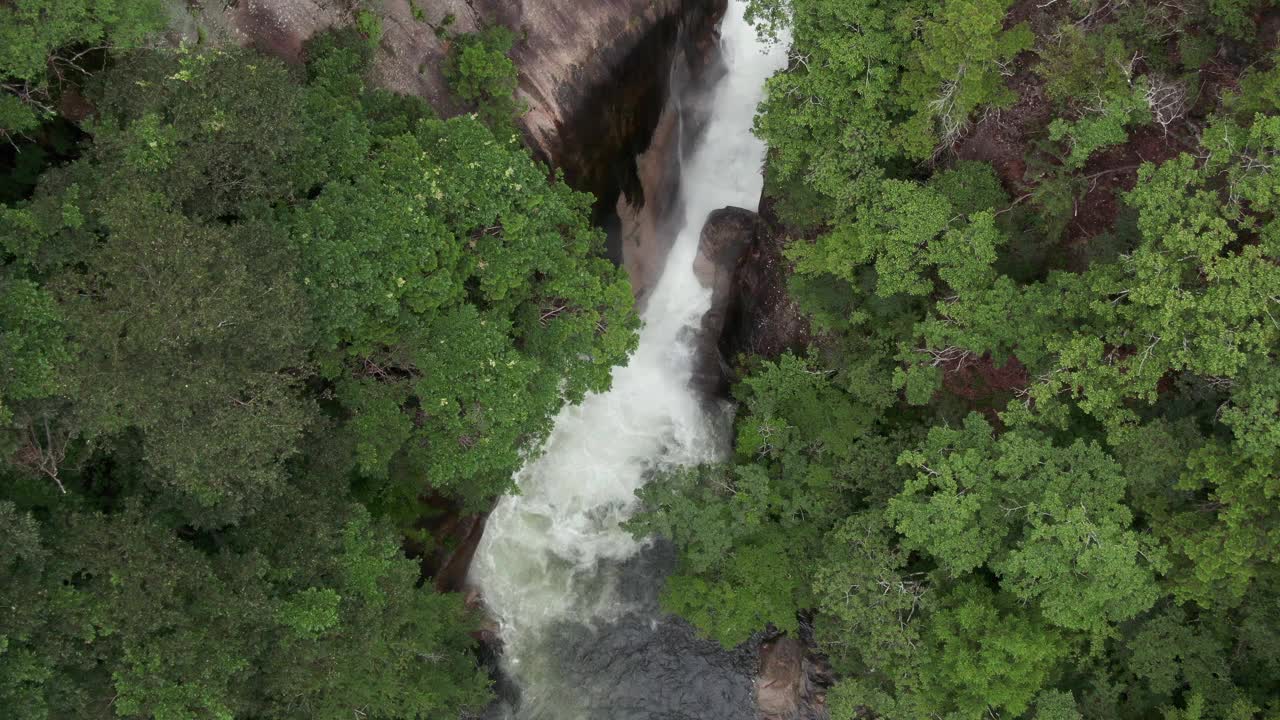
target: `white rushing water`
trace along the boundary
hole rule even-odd
[[[655,468],[697,464],[721,458],[727,449],[727,413],[714,408],[690,388],[695,330],[710,304],[710,291],[701,286],[692,271],[703,221],[711,211],[730,205],[755,209],[762,189],[763,144],[750,131],[766,79],[786,63],[783,45],[764,46],[743,17],[744,1],[732,0],[720,31],[727,72],[710,92],[710,112],[700,144],[682,162],[680,188],[685,219],[645,310],[638,349],[625,367],[615,368],[612,389],[561,411],[543,453],[527,464],[516,476],[520,494],[504,497],[489,517],[470,575],[500,627],[506,665],[529,693],[537,693],[532,668],[539,631],[555,621],[607,619],[627,609],[612,588],[609,568],[634,555],[641,546],[619,525],[634,509],[636,491]]]

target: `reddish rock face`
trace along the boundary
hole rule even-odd
[[[670,228],[663,226],[678,198],[678,157],[681,135],[693,134],[699,125],[697,109],[676,102],[683,90],[696,88],[716,62],[716,28],[728,0],[384,0],[379,11],[383,33],[373,72],[375,82],[391,91],[423,97],[442,116],[456,115],[470,109],[453,97],[442,74],[454,37],[498,24],[514,30],[519,38],[511,53],[519,72],[518,100],[528,107],[520,122],[530,148],[546,163],[563,171],[568,184],[597,198],[597,223],[613,225],[608,216],[617,214],[612,256],[626,267],[640,302],[660,272],[670,245]],[[194,0],[200,7],[197,21],[175,31],[192,43],[200,33],[213,42],[238,43],[301,65],[306,41],[326,29],[353,25],[357,18],[348,3],[330,0]]]
[[[679,179],[678,155],[680,126],[679,115],[670,104],[662,113],[648,148],[635,158],[636,169],[643,196],[633,202],[624,194],[619,194],[615,206],[619,221],[619,232],[617,257],[628,274],[636,300],[637,309],[642,311],[650,291],[656,283],[674,239],[671,217],[678,203]]]
[[[757,707],[762,720],[793,720],[800,715],[801,701],[806,682],[804,663],[804,646],[797,640],[784,635],[762,645],[760,649],[760,668],[756,683]]]
[[[431,571],[435,588],[442,592],[457,592],[465,590],[468,571],[484,531],[487,512],[473,515],[460,514],[450,515],[433,532],[436,542],[435,547],[425,559],[427,570]],[[479,598],[468,594],[468,602],[479,602]]]
[[[811,636],[807,640],[782,634],[761,644],[758,651],[758,668],[755,684],[757,720],[832,720],[826,702],[826,689],[830,687],[832,680],[826,660],[814,654]]]
[[[375,82],[393,91],[423,97],[443,116],[467,111],[450,93],[442,73],[453,36],[499,24],[514,30],[519,39],[511,54],[520,72],[518,98],[529,108],[520,121],[530,146],[548,163],[563,169],[571,186],[594,193],[610,209],[619,190],[636,200],[642,192],[633,159],[648,147],[669,93],[670,66],[679,46],[707,53],[713,46],[709,39],[727,0],[407,0],[384,0],[379,13],[384,31],[374,70]],[[348,3],[331,0],[196,0],[199,10],[196,23],[177,32],[194,42],[197,25],[208,40],[251,46],[295,64],[301,63],[305,41],[328,28],[351,25],[357,20]]]

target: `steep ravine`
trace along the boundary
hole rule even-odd
[[[691,146],[705,124],[706,112],[702,102],[707,83],[714,81],[722,70],[717,30],[727,0],[687,0],[670,6],[676,14],[652,16],[638,9],[620,46],[589,59],[593,69],[575,69],[559,94],[560,101],[578,108],[568,113],[576,118],[560,128],[580,139],[576,144],[561,139],[551,147],[574,147],[571,153],[552,162],[575,188],[597,195],[597,222],[609,229],[611,256],[628,271],[640,306],[656,282],[676,233],[671,224],[679,222],[679,160],[682,148]],[[426,568],[440,590],[467,591],[464,582],[488,514],[460,514],[444,502],[439,513],[421,521],[420,528],[434,538],[433,549],[424,551]],[[516,61],[520,63],[522,87],[538,74],[520,47],[546,43],[528,36],[516,49]],[[608,43],[607,35],[594,38],[588,33],[585,43]],[[653,9],[648,1],[632,3]],[[529,123],[532,112],[521,119]]]
[[[529,108],[520,120],[529,145],[576,188],[597,195],[597,221],[610,230],[611,253],[628,272],[647,323],[641,349],[628,367],[619,369],[614,391],[565,411],[544,456],[520,473],[522,495],[502,500],[492,514],[462,515],[447,508],[421,525],[437,542],[424,558],[439,590],[465,590],[501,623],[486,643],[501,671],[492,717],[537,720],[791,717],[804,686],[790,641],[727,652],[657,608],[657,594],[674,558],[663,544],[638,544],[616,526],[630,512],[635,490],[655,469],[716,459],[728,449],[729,407],[721,402],[728,368],[718,345],[739,329],[746,304],[738,289],[765,236],[752,210],[758,206],[763,147],[749,129],[765,78],[783,63],[783,47],[762,48],[741,16],[742,2],[731,2],[720,43],[726,0],[543,0],[533,1],[443,0],[416,14],[407,0],[383,3],[384,35],[378,52],[375,81],[390,89],[423,96],[443,115],[460,112],[438,71],[449,51],[448,36],[499,23],[522,33],[512,56],[520,71],[519,97]],[[243,0],[232,8],[206,3],[202,30],[299,62],[306,38],[323,29],[355,20],[335,4],[315,12],[313,0]]]
[[[701,346],[719,339],[704,332],[702,320],[713,309],[716,284],[696,260],[707,218],[726,206],[754,206],[759,199],[764,146],[751,132],[752,119],[766,80],[785,61],[785,47],[763,45],[743,16],[745,1],[733,0],[721,28],[724,71],[675,110],[683,120],[686,108],[701,127],[679,151],[680,188],[669,219],[659,224],[675,233],[664,267],[645,302],[639,347],[626,366],[615,369],[612,389],[561,411],[546,447],[515,476],[520,493],[502,498],[491,514],[471,569],[471,580],[498,626],[507,691],[492,717],[525,720],[677,720],[747,718],[756,715],[756,655],[750,646],[730,652],[699,638],[685,622],[660,612],[655,598],[672,560],[664,545],[637,541],[619,525],[635,510],[635,491],[657,471],[722,459],[728,451],[731,408],[695,380]]]

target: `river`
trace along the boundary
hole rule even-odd
[[[755,209],[762,189],[763,144],[750,131],[766,79],[785,64],[785,46],[763,44],[743,16],[745,1],[731,0],[721,27],[721,49],[726,71],[698,103],[709,115],[696,143],[682,150],[679,212],[684,216],[661,275],[645,306],[638,348],[626,366],[615,369],[612,389],[561,411],[542,453],[529,461],[515,476],[520,493],[503,498],[490,516],[471,570],[471,580],[499,625],[506,689],[492,716],[522,720],[733,720],[753,717],[754,655],[747,649],[729,652],[697,637],[685,622],[660,613],[655,600],[662,578],[672,565],[671,551],[660,543],[638,542],[618,526],[635,510],[635,491],[657,470],[718,460],[729,451],[730,407],[701,395],[690,386],[698,324],[710,305],[710,291],[701,286],[692,269],[703,223],[710,212],[728,205]]]

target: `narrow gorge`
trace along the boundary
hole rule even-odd
[[[1280,8],[1264,0],[0,0],[0,720],[938,720],[1280,720]]]
[[[519,493],[503,498],[490,516],[470,573],[486,609],[498,620],[506,688],[494,716],[533,720],[638,720],[752,717],[756,658],[750,649],[727,652],[715,643],[697,638],[690,625],[659,612],[655,598],[673,557],[662,544],[636,541],[620,526],[636,504],[635,492],[655,471],[718,460],[727,452],[732,408],[694,381],[700,344],[716,344],[702,329],[703,316],[712,309],[714,280],[694,270],[704,223],[711,213],[727,206],[755,207],[760,199],[764,145],[751,134],[751,123],[767,78],[785,63],[785,48],[781,44],[763,45],[743,15],[745,2],[731,2],[720,29],[719,58],[723,71],[699,93],[672,92],[679,141],[673,149],[679,173],[678,199],[654,227],[674,229],[663,268],[645,299],[639,348],[626,366],[615,369],[612,389],[561,412],[547,446],[517,474]]]

